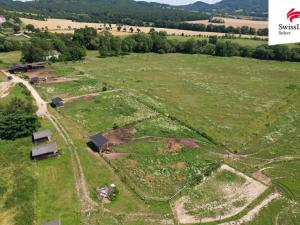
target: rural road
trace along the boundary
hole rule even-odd
[[[0,70],[8,77],[12,77],[11,82],[16,84],[21,82],[30,92],[35,101],[38,108],[37,113],[36,111],[37,116],[42,117],[46,117],[53,125],[57,131],[64,140],[69,147],[75,158],[75,162],[78,167],[73,170],[78,170],[79,174],[77,176],[75,171],[74,171],[76,179],[76,189],[77,189],[81,204],[81,211],[85,212],[93,210],[98,204],[91,199],[87,183],[86,182],[82,166],[76,149],[77,149],[71,137],[65,128],[61,124],[56,117],[49,112],[47,108],[47,102],[43,100],[39,94],[29,82],[19,77],[4,70]],[[72,159],[73,161],[73,156]]]
[[[37,113],[36,111],[37,116],[42,117],[46,115],[48,111],[47,106],[47,102],[46,102],[42,99],[38,93],[31,84],[27,81],[23,79],[19,78],[19,77],[4,70],[0,71],[3,73],[8,77],[12,77],[13,78],[11,81],[11,82],[16,83],[21,83],[30,91],[33,98],[34,98],[38,108]]]

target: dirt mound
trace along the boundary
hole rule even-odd
[[[126,153],[108,153],[110,154],[104,153],[103,156],[109,160],[119,159],[120,158],[124,158],[128,156],[130,154]]]
[[[161,150],[162,153],[173,152],[177,152],[181,150],[184,147],[191,149],[194,149],[199,147],[197,143],[196,144],[196,140],[184,138],[167,138],[166,141],[167,147]]]
[[[130,128],[121,128],[113,130],[103,134],[108,140],[110,146],[114,146],[123,144],[129,142],[136,132],[136,129],[132,127]]]

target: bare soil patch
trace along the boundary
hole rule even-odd
[[[108,140],[109,144],[109,146],[113,146],[120,145],[126,143],[127,143],[133,138],[135,133],[136,133],[136,129],[132,127],[130,128],[121,128],[113,130],[103,134]]]
[[[173,206],[173,210],[178,220],[181,224],[198,223],[204,223],[216,221],[231,217],[239,213],[243,210],[260,195],[267,189],[267,186],[240,172],[224,164],[220,168],[217,173],[193,189],[195,193],[201,192],[204,197],[196,201],[190,197],[190,195],[183,196],[176,201]],[[216,174],[223,171],[229,171],[244,180],[242,183],[237,182],[217,181],[216,178]],[[211,189],[215,188],[215,190],[211,190],[208,192],[207,188]]]
[[[129,154],[130,153],[118,153],[112,152],[114,153],[104,153],[103,156],[109,160],[113,160],[127,157]]]
[[[33,70],[26,73],[24,74],[29,77],[29,79],[34,77],[38,77],[39,79],[39,84],[44,84],[59,83],[71,81],[78,80],[77,78],[72,78],[60,77],[56,75],[53,71],[49,69],[43,68],[44,69]]]
[[[267,185],[270,185],[271,183],[271,179],[267,176],[261,171],[257,171],[253,173],[252,176],[259,181]]]
[[[195,149],[199,147],[196,140],[185,138],[168,138],[167,137],[166,142],[167,147],[163,149],[161,149],[161,153],[166,153],[170,152],[170,153],[174,152],[178,152],[184,147],[191,149]]]
[[[165,166],[171,168],[176,169],[185,169],[186,167],[186,163],[184,162],[178,162],[176,163],[172,164],[168,164]]]

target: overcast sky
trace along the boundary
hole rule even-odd
[[[155,2],[164,3],[172,5],[183,5],[192,3],[198,1],[196,0],[142,0],[144,1],[151,2]],[[210,3],[214,3],[219,1],[221,0],[201,0],[204,2]],[[141,0],[135,0],[138,1],[143,1]]]

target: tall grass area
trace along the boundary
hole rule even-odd
[[[0,53],[0,69],[4,69],[8,67],[8,66],[12,64],[16,64],[20,63],[21,56],[21,52],[19,51],[13,51],[15,52]]]

